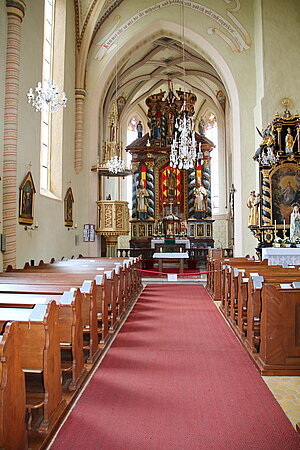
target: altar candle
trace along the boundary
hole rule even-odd
[[[162,252],[162,247],[160,247],[160,252]]]
[[[276,219],[275,221],[275,232],[276,230]]]

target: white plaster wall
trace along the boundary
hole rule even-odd
[[[25,261],[33,259],[37,262],[41,259],[48,261],[53,257],[59,259],[63,256],[68,257],[86,252],[87,245],[82,242],[82,225],[88,221],[86,198],[87,179],[82,186],[80,178],[75,176],[74,165],[74,155],[75,105],[74,95],[75,81],[75,21],[73,4],[67,0],[67,18],[65,62],[65,81],[64,86],[68,99],[67,107],[64,111],[63,124],[63,179],[62,192],[63,198],[71,182],[75,201],[75,213],[74,220],[78,225],[78,230],[68,230],[64,225],[64,217],[63,200],[52,199],[40,194],[39,172],[40,131],[40,115],[27,102],[26,94],[30,86],[34,88],[41,79],[42,63],[43,9],[43,1],[27,2],[27,9],[22,25],[19,108],[19,136],[17,185],[21,183],[28,170],[28,163],[32,163],[31,169],[36,188],[34,220],[38,220],[39,226],[38,231],[25,231],[23,226],[17,225],[17,267],[22,267]],[[75,233],[80,235],[80,245],[75,247]]]

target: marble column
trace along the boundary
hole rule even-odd
[[[75,118],[75,160],[74,164],[75,166],[75,170],[77,174],[81,171],[82,167],[83,155],[82,156],[83,150],[83,124],[84,104],[84,100],[86,92],[82,89],[75,89],[75,109],[76,107]]]
[[[3,232],[6,236],[6,250],[3,254],[3,263],[4,269],[9,265],[16,266],[16,236],[17,214],[17,158],[18,136],[18,108],[19,86],[20,58],[21,23],[25,13],[26,4],[21,0],[6,0],[7,14],[7,40],[6,63],[5,86],[4,111],[4,140],[3,163]]]

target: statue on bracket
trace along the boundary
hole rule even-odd
[[[144,184],[142,180],[140,182],[140,187],[137,191],[137,207],[138,215],[140,220],[144,220],[147,219],[148,215],[148,209],[147,211],[148,202],[147,198],[149,197],[149,194],[147,190],[144,186]]]
[[[26,225],[32,225],[34,216],[34,196],[36,192],[31,172],[29,171],[25,177],[23,181],[20,186],[20,192],[19,215],[19,223]]]

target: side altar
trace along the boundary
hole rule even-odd
[[[283,99],[282,103],[285,109],[281,115],[277,113],[272,121],[261,134],[262,141],[254,156],[259,165],[259,193],[251,192],[248,199],[247,205],[249,209],[248,226],[250,230],[258,240],[257,252],[261,253],[263,248],[272,247],[282,247],[298,246],[300,242],[300,214],[299,210],[300,202],[300,117],[298,113],[293,114],[288,110],[289,99]]]
[[[165,251],[169,251],[172,244],[172,251],[178,251],[190,248],[210,248],[214,246],[211,200],[210,153],[215,145],[202,134],[195,133],[197,148],[201,148],[200,157],[189,169],[175,168],[170,165],[170,158],[171,146],[176,132],[176,118],[180,116],[184,103],[189,115],[194,115],[195,94],[178,90],[175,95],[172,91],[152,95],[145,100],[148,107],[148,126],[150,131],[137,139],[125,149],[132,154],[132,169],[133,173],[131,234],[130,247],[138,249],[156,249],[156,242]],[[175,244],[180,239],[185,242]]]

